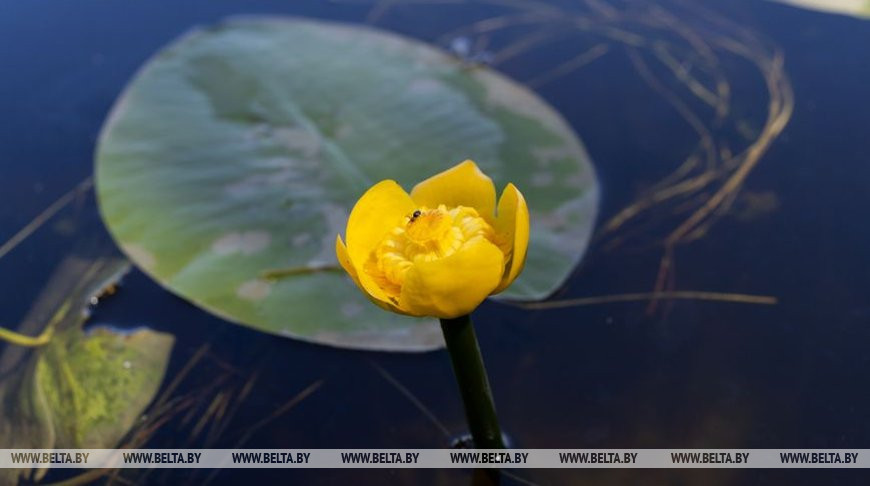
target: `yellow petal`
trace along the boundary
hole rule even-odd
[[[399,308],[410,315],[452,318],[471,313],[499,284],[502,277],[504,266],[504,255],[500,249],[484,238],[480,238],[470,242],[452,255],[442,259],[431,261],[417,261],[407,272],[399,299]]]
[[[484,219],[491,223],[494,217],[496,194],[494,185],[491,179],[482,172],[472,160],[466,160],[452,168],[431,177],[417,184],[411,192],[411,197],[416,204],[433,208],[442,203],[448,207],[463,206],[474,207]]]
[[[499,201],[498,210],[494,228],[499,238],[507,242],[512,250],[512,255],[500,284],[494,293],[500,292],[508,287],[516,278],[522,270],[525,262],[527,252],[530,233],[529,211],[524,197],[513,184],[508,184],[504,190]]]
[[[362,271],[363,280],[365,284],[361,282],[360,276],[353,264],[349,256],[347,248],[339,235],[336,240],[336,254],[338,261],[354,282],[360,289],[373,303],[386,310],[394,312],[402,313],[397,307],[387,300],[388,298],[378,286]]]
[[[336,252],[336,256],[343,269],[350,275],[352,279],[360,288],[364,290],[362,286],[359,282],[359,279],[355,268],[349,257],[347,249],[339,234],[337,235],[335,244]]]
[[[385,180],[376,184],[363,194],[354,207],[349,217],[346,233],[347,247],[350,258],[355,268],[362,269],[376,247],[392,229],[399,225],[404,217],[414,211],[416,206],[407,193],[394,180]]]

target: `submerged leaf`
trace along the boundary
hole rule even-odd
[[[94,295],[106,285],[114,282],[129,269],[129,263],[120,259],[87,260],[71,257],[64,262],[50,282],[19,330],[31,334],[41,326],[53,325],[56,330],[51,342],[39,348],[24,348],[7,345],[0,356],[0,448],[113,448],[130,429],[157,392],[164,375],[173,343],[172,335],[144,329],[127,332],[99,326],[86,332],[82,328],[88,315],[86,309]],[[18,477],[29,477],[31,470],[3,469],[0,482],[17,482]],[[46,472],[36,471],[37,479]]]
[[[117,443],[126,433],[157,392],[166,369],[173,340],[170,335],[145,329],[141,329],[128,333],[110,328],[95,328],[86,333],[73,329],[46,348],[39,358],[36,369],[36,380],[48,408],[54,418],[56,441],[74,448],[90,448],[93,444],[109,447]]]
[[[463,62],[422,43],[370,28],[296,19],[242,18],[190,33],[155,56],[129,85],[104,128],[96,156],[97,190],[104,220],[121,247],[141,267],[166,288],[223,317],[263,331],[336,346],[376,350],[423,351],[443,345],[436,322],[386,314],[365,300],[339,268],[334,253],[335,235],[343,232],[350,208],[367,187],[382,179],[395,179],[408,190],[416,182],[471,157],[500,187],[511,181],[521,188],[530,206],[533,231],[525,272],[503,296],[516,299],[542,299],[560,286],[583,255],[592,227],[598,204],[596,178],[584,148],[561,117],[533,93],[488,68],[468,68]]]

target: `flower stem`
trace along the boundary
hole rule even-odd
[[[449,319],[441,319],[441,325],[447,347],[461,394],[471,434],[476,448],[485,449],[501,449],[505,448],[495,409],[488,379],[471,319],[469,315]]]

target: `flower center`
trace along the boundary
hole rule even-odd
[[[492,227],[472,208],[463,206],[448,208],[444,205],[440,205],[436,208],[422,207],[405,216],[387,235],[379,244],[365,266],[365,271],[392,297],[398,297],[408,269],[416,262],[436,260],[450,256],[467,244],[482,237],[494,243],[495,233]]]

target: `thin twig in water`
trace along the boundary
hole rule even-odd
[[[610,48],[608,44],[604,43],[599,43],[579,55],[540,75],[524,83],[531,88],[536,88],[541,86],[582,67],[598,59],[608,52]]]
[[[449,439],[452,435],[449,430],[435,415],[431,410],[427,407],[408,389],[403,385],[394,377],[382,367],[369,359],[369,364],[378,371],[378,372],[386,381],[392,385],[406,398],[426,417]]]
[[[400,4],[406,5],[409,4],[421,4],[425,5],[438,4],[461,4],[466,2],[466,0],[377,0],[374,4],[372,8],[369,12],[364,23],[371,24],[375,24],[394,6]]]
[[[553,21],[552,15],[545,15],[539,12],[525,12],[520,14],[509,14],[496,16],[483,19],[475,22],[475,23],[452,30],[440,35],[436,40],[436,44],[444,44],[455,38],[463,36],[477,36],[491,32],[511,27],[527,24],[533,24],[545,21]]]
[[[250,394],[259,378],[260,371],[259,369],[250,375],[242,387],[226,414],[218,419],[210,431],[205,441],[206,448],[216,441],[222,435],[232,419]]]
[[[59,211],[72,201],[79,195],[92,187],[93,183],[93,177],[89,176],[79,183],[72,189],[66,193],[44,210],[14,235],[0,247],[0,258],[2,258],[28,237]]]
[[[326,381],[321,379],[314,382],[273,412],[273,413],[247,428],[245,432],[236,444],[236,448],[240,448],[245,443],[258,431],[262,428],[289,411],[318,390]]]
[[[495,52],[490,65],[497,66],[507,61],[539,47],[543,45],[574,34],[573,30],[565,29],[554,31],[552,27],[547,29],[543,29],[536,33],[525,36],[519,40]]]
[[[210,348],[210,343],[205,343],[199,347],[194,355],[189,359],[185,365],[165,389],[155,403],[162,403],[168,400],[168,398],[188,375],[191,370],[206,354]]]
[[[748,304],[773,305],[779,303],[776,297],[770,296],[700,291],[669,291],[665,292],[631,293],[560,300],[540,302],[521,302],[509,301],[505,303],[525,309],[536,310],[564,308],[587,305],[607,304],[625,302],[635,302],[655,300],[695,300],[724,302]]]

